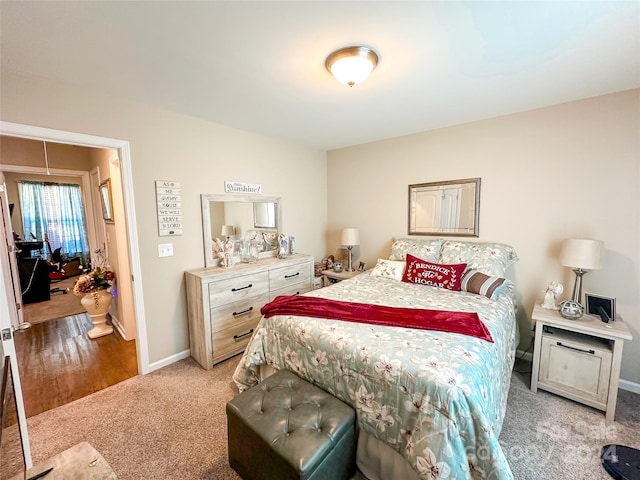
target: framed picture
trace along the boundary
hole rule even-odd
[[[102,206],[103,219],[104,219],[106,223],[114,223],[113,209],[112,200],[112,195],[111,191],[110,178],[100,184],[99,188]]]
[[[611,298],[587,293],[585,293],[585,307],[586,313],[591,315],[600,316],[602,308],[610,321],[615,320],[615,298]]]
[[[367,271],[366,270],[366,264],[364,262],[360,261],[357,270],[361,272]]]

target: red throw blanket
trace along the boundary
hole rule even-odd
[[[366,323],[378,325],[432,330],[458,333],[476,337],[494,343],[491,335],[486,327],[480,320],[477,312],[461,312],[404,308],[331,300],[322,298],[302,296],[278,296],[274,300],[262,307],[261,312],[267,318],[276,315],[294,315],[321,318],[327,318],[360,323]]]

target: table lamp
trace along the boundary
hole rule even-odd
[[[235,233],[235,229],[233,225],[222,225],[221,231],[221,235],[225,237],[227,241],[231,235],[232,237]]]
[[[580,239],[568,239],[564,241],[560,258],[562,266],[572,267],[576,277],[572,296],[572,300],[582,306],[582,277],[590,270],[597,270],[602,268],[601,255],[603,242],[598,240]]]
[[[357,228],[346,228],[342,230],[341,241],[341,245],[348,247],[348,266],[347,271],[351,272],[354,271],[352,265],[352,251],[353,247],[360,244],[359,236],[359,232]]]

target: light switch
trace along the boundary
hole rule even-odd
[[[159,253],[159,257],[164,257],[173,256],[173,245],[172,243],[168,243],[166,244],[159,244],[158,247]]]

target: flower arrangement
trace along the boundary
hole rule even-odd
[[[108,259],[106,258],[102,249],[99,249],[95,251],[96,256],[95,267],[88,273],[81,275],[74,285],[73,292],[75,295],[80,296],[109,288],[112,285],[115,278],[115,274],[108,263]]]

